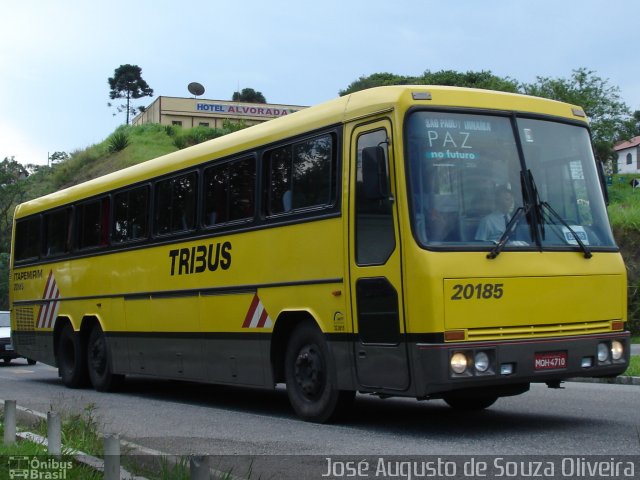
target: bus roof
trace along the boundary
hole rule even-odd
[[[526,112],[556,116],[586,122],[586,116],[580,107],[560,102],[525,95],[469,88],[438,86],[407,85],[378,87],[357,92],[263,123],[105,175],[100,177],[21,204],[16,208],[15,217],[19,218],[133,184],[194,166],[204,162],[226,157],[286,138],[327,126],[341,123],[392,109],[403,111],[412,106],[474,108],[490,110]]]

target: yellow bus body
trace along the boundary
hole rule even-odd
[[[108,373],[120,375],[140,374],[188,380],[269,387],[280,382],[295,383],[295,368],[319,368],[330,390],[448,399],[453,405],[472,398],[480,407],[486,399],[523,392],[531,381],[555,384],[569,376],[613,375],[624,370],[628,362],[628,333],[623,329],[626,318],[626,272],[616,248],[595,251],[588,260],[580,249],[505,251],[491,261],[486,249],[467,251],[419,245],[407,185],[410,181],[405,120],[413,110],[481,112],[507,116],[516,113],[587,126],[585,117],[578,107],[532,97],[479,90],[424,86],[381,87],[353,94],[83,183],[18,206],[15,213],[10,295],[14,342],[21,355],[59,366],[64,350],[77,340],[83,356],[93,328],[104,332],[108,347]],[[262,183],[268,151],[286,142],[328,131],[335,144],[336,190],[328,208],[304,209],[293,215],[269,215],[259,208],[267,201],[260,189],[254,220],[219,230],[198,225],[192,233],[169,236],[150,234],[145,241],[80,250],[72,237],[66,254],[20,261],[15,259],[17,224],[23,219],[44,218],[46,213],[68,208],[74,226],[76,207],[89,199],[108,198],[113,209],[113,193],[135,185],[154,185],[156,179],[194,170],[201,179],[203,167],[233,158],[252,157],[261,166],[256,177]],[[360,179],[357,141],[371,130],[387,134],[395,243],[384,263],[373,265],[357,264],[355,185]],[[397,299],[398,341],[361,341],[357,298],[376,308],[376,291]],[[304,323],[318,330],[324,341],[306,332],[317,347],[309,366],[293,353],[295,365],[287,366],[289,342],[305,337],[298,327]],[[473,364],[485,350],[493,363],[491,375],[470,372],[451,374],[449,362],[459,352]],[[321,413],[304,411],[304,402],[314,403],[317,391],[295,408],[303,418],[319,421],[329,420],[340,401],[335,394]],[[599,344],[625,350],[616,360],[597,366]],[[546,352],[557,352],[558,369],[546,367]],[[515,371],[500,375],[506,358]],[[363,284],[373,292],[360,298],[357,291]],[[590,366],[574,364],[588,358],[595,362]]]

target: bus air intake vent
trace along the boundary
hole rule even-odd
[[[512,339],[532,337],[547,337],[573,335],[583,335],[612,332],[611,321],[607,320],[606,321],[588,322],[565,324],[500,327],[469,329],[467,332],[467,341],[474,341],[496,339]]]

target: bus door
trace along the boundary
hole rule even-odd
[[[391,130],[389,121],[380,121],[354,129],[351,136],[350,189],[350,289],[353,327],[358,333],[354,342],[357,378],[361,386],[395,390],[406,390],[409,386],[409,375],[402,296],[401,260],[397,208],[395,200],[393,159],[391,155]]]

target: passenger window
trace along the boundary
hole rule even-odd
[[[15,244],[15,257],[16,261],[23,261],[38,258],[41,251],[41,232],[40,227],[41,223],[39,215],[29,219],[17,221],[16,227]]]
[[[148,236],[148,218],[149,190],[148,186],[143,186],[114,195],[114,219],[112,235],[113,241],[119,243],[146,239]]]
[[[256,164],[254,158],[248,158],[209,167],[204,172],[204,207],[202,224],[208,227],[249,219],[254,217],[255,203]]]
[[[155,192],[155,228],[154,232],[159,235],[163,235],[193,230],[196,224],[196,208],[197,174],[193,172],[173,178],[157,182]]]
[[[109,244],[108,243],[109,197],[87,203],[78,206],[76,211],[78,234],[78,248],[82,249],[105,246]]]
[[[70,217],[71,209],[67,208],[44,215],[45,244],[45,256],[54,256],[63,254],[68,252],[70,248]]]
[[[331,135],[324,135],[319,137],[278,148],[267,153],[269,178],[268,183],[269,188],[268,197],[268,214],[272,215],[322,206],[331,205],[333,198],[332,186],[335,173],[335,162],[334,143]]]

